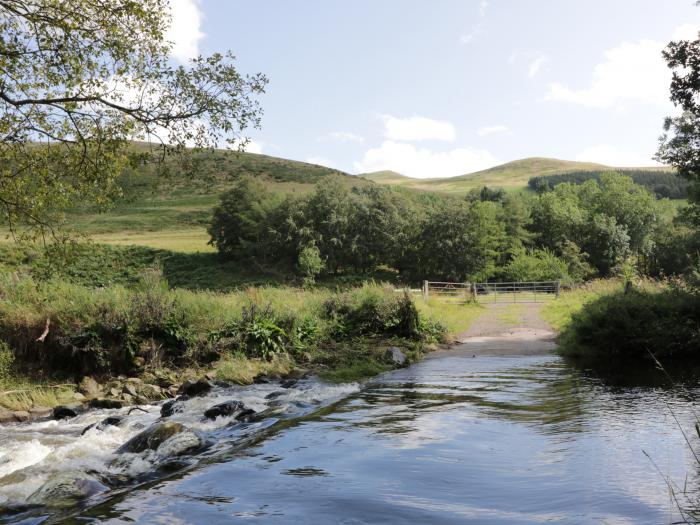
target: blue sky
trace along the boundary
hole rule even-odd
[[[523,157],[540,156],[599,162],[617,166],[651,165],[664,117],[674,111],[668,100],[669,74],[659,52],[672,37],[692,37],[700,26],[700,8],[691,0],[423,0],[256,0],[171,0],[174,17],[172,35],[176,58],[231,49],[236,54],[241,72],[264,72],[271,82],[261,101],[265,111],[261,130],[251,131],[251,151],[327,165],[353,173],[389,169],[415,177],[455,176]]]

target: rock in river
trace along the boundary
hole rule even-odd
[[[202,396],[206,394],[211,390],[212,386],[206,379],[201,379],[195,382],[191,381],[187,381],[181,385],[180,389],[180,393],[189,396],[193,397],[198,396]]]
[[[179,423],[171,422],[164,422],[155,424],[135,436],[122,445],[117,451],[117,453],[138,453],[148,450],[153,450],[164,456],[174,456],[182,454],[193,449],[200,448],[204,443],[202,439],[193,431]]]
[[[205,411],[204,414],[205,418],[214,420],[218,417],[227,416],[234,416],[236,420],[240,420],[255,413],[252,409],[246,408],[242,402],[236,401],[228,401],[213,406]]]
[[[108,426],[119,426],[124,418],[117,416],[111,416],[106,418],[101,421],[90,425],[83,429],[80,435],[83,435],[91,429],[95,428],[98,430],[104,430]]]
[[[76,407],[63,406],[57,406],[53,409],[52,413],[52,417],[59,420],[62,419],[71,418],[77,416],[78,414]]]
[[[68,474],[63,475],[49,480],[36,491],[28,497],[27,502],[31,504],[41,504],[53,507],[71,506],[80,500],[107,490],[105,486],[97,480],[86,475],[77,476]]]
[[[161,411],[160,413],[163,418],[169,417],[176,413],[182,412],[184,408],[183,402],[189,399],[189,396],[183,395],[171,400],[165,402],[161,407]]]

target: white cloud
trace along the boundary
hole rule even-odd
[[[175,59],[182,63],[186,63],[190,59],[197,57],[199,54],[199,42],[204,36],[201,30],[203,16],[200,4],[200,0],[169,0],[172,18],[171,25],[166,34],[166,40],[173,42],[172,54]]]
[[[487,0],[481,0],[479,8],[480,14],[482,18],[486,16],[486,12],[489,6],[489,1]]]
[[[546,55],[541,55],[530,62],[528,68],[528,78],[532,78],[539,72],[541,68],[549,59]]]
[[[428,178],[456,176],[488,168],[501,162],[488,151],[469,148],[459,148],[440,152],[436,152],[426,148],[419,148],[412,144],[386,140],[379,147],[370,149],[365,154],[362,161],[355,163],[354,167],[359,172],[369,172],[385,170],[391,170],[414,178]]]
[[[642,155],[637,152],[625,150],[621,150],[609,144],[597,144],[589,147],[580,152],[574,160],[585,162],[594,162],[616,167],[641,167],[658,166],[659,163],[651,159],[653,152],[648,155]]]
[[[364,138],[356,134],[350,132],[334,131],[336,132],[331,132],[318,138],[319,141],[323,142],[360,143],[364,142]]]
[[[450,142],[454,141],[456,135],[454,125],[450,122],[434,120],[428,118],[415,116],[406,118],[399,118],[388,115],[383,115],[382,118],[384,122],[384,135],[387,139],[399,141],[411,141],[434,140],[445,141]]]
[[[246,145],[244,149],[245,151],[249,153],[262,154],[263,150],[263,146],[262,143],[250,140]]]
[[[505,125],[493,125],[491,126],[486,126],[481,128],[476,132],[480,136],[485,136],[493,134],[504,133],[509,131],[509,127]]]
[[[664,106],[670,105],[668,92],[671,74],[660,53],[667,43],[648,39],[644,39],[634,43],[625,42],[604,52],[604,61],[595,66],[590,87],[583,89],[574,89],[559,82],[551,84],[546,99],[569,102],[596,108],[610,108],[627,101]],[[671,38],[697,37],[697,27],[686,24],[676,28]]]

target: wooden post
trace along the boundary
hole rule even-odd
[[[423,283],[423,300],[427,302],[429,298],[429,284],[427,280],[424,280]]]
[[[560,282],[558,279],[556,282],[556,298],[559,298],[560,294]]]

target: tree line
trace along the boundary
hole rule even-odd
[[[634,263],[640,271],[652,275],[680,273],[688,261],[670,260],[665,251],[669,242],[682,237],[682,227],[665,220],[655,195],[625,175],[610,172],[580,184],[562,183],[539,195],[512,194],[486,187],[473,190],[464,198],[376,185],[350,186],[337,177],[326,177],[307,195],[284,195],[273,192],[258,179],[242,175],[231,190],[223,194],[209,227],[210,241],[226,259],[249,260],[272,267],[294,269],[309,282],[319,275],[366,273],[383,268],[396,270],[403,280],[414,282],[424,279],[456,281],[477,280],[579,280],[621,272],[625,264]]]
[[[659,198],[680,199],[688,198],[689,181],[678,176],[675,172],[651,170],[641,170],[627,169],[621,172],[630,178],[637,184],[647,188]],[[585,171],[576,171],[553,175],[531,177],[528,182],[529,188],[539,193],[550,191],[559,184],[566,183],[580,184],[589,180],[599,180],[606,170],[589,170]]]

